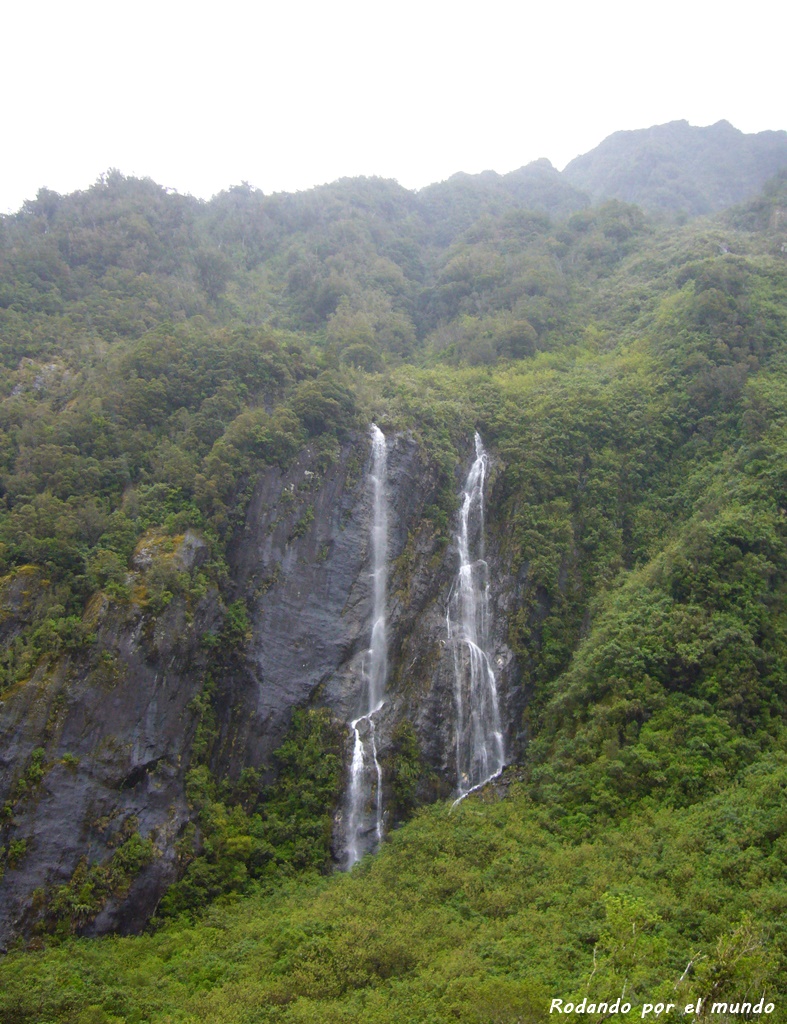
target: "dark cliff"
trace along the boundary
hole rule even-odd
[[[345,444],[332,461],[308,446],[285,472],[272,467],[259,473],[241,528],[229,547],[230,578],[224,600],[216,589],[176,595],[162,608],[151,599],[152,577],[164,562],[171,572],[187,574],[208,557],[207,545],[194,532],[172,539],[153,533],[137,546],[128,580],[132,597],[124,602],[97,595],[84,616],[97,636],[89,657],[73,655],[40,666],[30,679],[5,695],[2,719],[4,840],[17,855],[3,877],[0,927],[6,940],[32,929],[50,913],[53,896],[67,882],[75,891],[90,865],[105,865],[103,906],[97,915],[85,911],[80,932],[138,931],[154,911],[164,890],[179,874],[178,841],[196,815],[187,798],[185,778],[191,762],[201,696],[210,677],[217,729],[208,758],[216,776],[236,778],[245,767],[271,775],[271,754],[282,741],[295,708],[324,705],[341,724],[358,715],[362,682],[361,664],[369,643],[371,621],[369,443],[361,434]],[[445,607],[458,565],[451,530],[438,530],[425,516],[439,498],[440,472],[411,435],[389,437],[389,687],[379,723],[381,763],[390,767],[400,722],[411,722],[423,762],[419,799],[449,795],[455,787],[452,662],[446,647]],[[524,701],[514,686],[514,664],[504,639],[512,586],[493,538],[489,552],[493,600],[493,656],[499,673],[511,746]],[[11,631],[32,591],[46,583],[32,570],[6,581],[4,629]],[[229,599],[244,602],[249,629],[226,650]],[[386,799],[388,828],[399,813],[395,799]],[[457,461],[455,492],[468,467]],[[336,843],[342,842],[341,812],[337,807]],[[348,731],[345,759],[351,755]]]

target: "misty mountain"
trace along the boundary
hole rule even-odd
[[[572,160],[563,171],[564,181],[589,194],[594,201],[612,198],[637,204],[650,211],[677,212],[694,216],[718,211],[750,198],[760,190],[767,180],[787,165],[787,131],[765,131],[755,134],[744,134],[724,119],[709,127],[697,127],[681,120],[640,130],[615,132],[592,151]]]
[[[43,189],[14,216],[0,217],[0,954],[0,1024],[356,1024],[513,1024],[548,1021],[555,999],[604,1020],[625,997],[620,1020],[643,1019],[645,1003],[687,1006],[697,1024],[745,1019],[754,993],[768,1015],[787,998],[787,842],[787,172],[738,207],[699,218],[783,163],[783,132],[747,137],[725,124],[699,130],[681,123],[612,137],[584,160],[599,173],[583,185],[542,159],[509,174],[458,175],[415,193],[382,178],[343,179],[302,193],[266,195],[243,183],[205,202],[114,171],[72,196]]]

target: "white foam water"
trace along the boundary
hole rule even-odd
[[[385,435],[376,425],[372,425],[372,457],[370,477],[373,495],[373,512],[371,538],[373,597],[372,627],[370,645],[364,660],[364,685],[360,715],[349,724],[353,734],[353,753],[346,803],[346,841],[344,865],[348,869],[366,853],[372,851],[379,845],[383,835],[383,804],[382,771],[378,759],[374,717],[383,706],[388,670],[388,653],[386,619],[387,559],[387,450]]]
[[[500,716],[497,682],[488,651],[489,627],[489,571],[484,556],[484,490],[488,460],[480,436],[475,433],[476,456],[465,483],[456,541],[460,565],[449,599],[446,620],[448,642],[452,652],[454,670],[455,736],[457,780],[457,802],[501,773],[505,763],[504,745]]]

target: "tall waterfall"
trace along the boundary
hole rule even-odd
[[[382,771],[378,760],[374,716],[383,706],[388,668],[386,617],[387,553],[387,453],[385,435],[376,425],[371,425],[372,451],[371,480],[373,495],[373,516],[371,536],[373,599],[371,641],[364,660],[363,676],[364,684],[360,715],[350,723],[354,738],[353,754],[346,806],[346,838],[345,867],[350,868],[366,853],[374,849],[382,839],[383,821]]]
[[[499,774],[504,766],[504,748],[496,678],[488,652],[489,600],[489,571],[484,556],[484,492],[487,458],[480,436],[475,433],[476,458],[466,479],[456,539],[460,562],[458,574],[449,598],[446,620],[449,645],[453,655],[456,716],[455,735],[458,789],[457,802]]]

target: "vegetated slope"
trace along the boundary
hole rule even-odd
[[[6,1020],[73,1019],[90,1007],[97,1020],[418,1021],[544,1019],[551,998],[612,1000],[625,989],[638,1019],[643,1001],[730,1001],[783,998],[785,874],[783,827],[785,764],[782,699],[783,520],[773,499],[780,499],[785,370],[758,373],[742,397],[744,414],[758,408],[760,428],[742,443],[735,432],[694,439],[671,504],[678,528],[650,523],[647,534],[656,550],[603,598],[582,647],[531,717],[536,741],[506,796],[469,799],[456,810],[429,808],[393,836],[388,847],[352,875],[285,885],[279,893],[217,908],[196,924],[174,923],[153,937],[77,945],[9,958],[3,966]],[[561,400],[590,373],[587,355],[578,367],[543,365],[521,381],[500,373],[509,395],[536,397],[534,384],[548,393],[556,375]],[[227,865],[246,839],[238,813],[221,838]],[[532,476],[555,488],[542,459]],[[724,427],[724,408],[711,412],[716,427]],[[751,443],[763,462],[751,467]],[[471,376],[470,387],[490,386]]]
[[[787,166],[787,131],[768,131],[745,135],[725,120],[708,127],[691,126],[685,121],[676,121],[646,129],[616,132],[591,151],[572,160],[563,171],[563,176],[570,184],[590,194],[595,202],[609,197],[638,204],[647,210],[696,216],[718,211],[754,196],[768,179]]]
[[[428,237],[444,244],[451,242],[463,231],[471,227],[479,218],[497,216],[518,209],[541,212],[551,216],[563,218],[589,205],[588,195],[571,185],[546,159],[540,159],[504,175],[489,170],[475,175],[458,172],[445,181],[422,188],[417,195],[418,207],[428,227]]]
[[[446,251],[430,254],[410,313],[420,368],[386,346],[373,324],[366,338],[387,372],[365,373],[330,332],[338,307],[309,329],[234,333],[232,298],[250,308],[254,287],[235,261],[224,292],[202,296],[204,318],[135,337],[93,340],[73,329],[69,370],[95,390],[48,391],[45,357],[70,349],[51,331],[58,311],[17,318],[19,342],[36,331],[39,366],[9,364],[7,419],[9,486],[5,524],[9,577],[33,560],[63,603],[7,596],[14,630],[8,681],[22,687],[41,658],[76,664],[74,652],[93,643],[81,612],[97,585],[83,569],[108,550],[114,575],[96,581],[113,602],[128,602],[125,558],[150,524],[175,537],[189,526],[215,544],[217,565],[189,578],[188,587],[227,587],[221,555],[233,533],[236,497],[267,460],[288,461],[307,442],[331,461],[344,433],[373,414],[386,430],[415,430],[439,465],[457,465],[464,436],[478,427],[496,461],[488,525],[514,583],[508,606],[508,641],[530,700],[522,728],[528,751],[509,774],[509,793],[426,810],[394,835],[388,848],[350,877],[282,882],[282,875],[320,864],[300,855],[314,843],[335,782],[313,770],[331,746],[320,725],[302,723],[281,758],[280,789],[272,793],[252,774],[222,777],[222,764],[205,759],[219,707],[203,693],[188,792],[204,845],[180,844],[186,874],[168,909],[192,910],[217,893],[241,892],[258,877],[261,895],[217,908],[196,923],[174,922],[152,937],[65,946],[4,961],[5,1019],[188,1020],[544,1020],[552,996],[614,998],[624,989],[635,1005],[646,1001],[783,997],[785,872],[784,844],[785,333],[784,188],[778,182],[764,198],[727,220],[656,231],[636,209],[613,203],[558,222],[514,212],[480,222]],[[63,430],[89,409],[96,447],[75,478],[104,468],[104,405],[114,352],[129,370],[111,379],[124,397],[133,386],[153,415],[106,416],[135,460],[121,482],[110,476],[104,492],[54,490],[66,455]],[[131,834],[104,875],[89,864],[51,899],[42,934],[82,928],[101,885],[122,889],[152,852]],[[212,401],[239,370],[210,377],[216,359],[236,352],[245,376],[226,426],[193,454],[182,438],[201,421],[217,430]],[[422,798],[429,773],[409,735],[388,770],[405,809]],[[97,514],[122,518],[126,548],[113,550],[109,526],[96,538],[81,527],[91,498]],[[191,460],[176,489],[156,477],[151,453],[163,448],[174,466],[182,450]],[[428,529],[450,532],[452,475],[447,470]],[[33,800],[48,766],[46,753],[26,766],[18,799]],[[240,607],[222,614],[225,644],[243,647],[246,624]],[[25,866],[12,808],[6,859],[9,874]],[[415,542],[400,565],[399,601],[407,599],[419,549]],[[193,391],[178,347],[205,359]],[[51,464],[37,464],[34,428],[57,448]],[[168,608],[181,576],[162,575],[158,604]],[[348,232],[349,248],[377,245],[373,231]],[[288,317],[292,302],[275,280],[270,291]],[[359,259],[347,280],[367,300]],[[90,282],[97,303],[107,289]]]
[[[413,231],[404,191],[386,182],[339,183],[309,198],[312,209],[266,254],[210,239],[210,209],[113,173],[86,195],[59,198],[46,193],[4,226],[5,340],[3,575],[5,800],[2,926],[6,934],[141,928],[169,882],[185,872],[182,886],[162,908],[191,907],[273,871],[328,860],[330,806],[311,806],[302,834],[320,838],[314,851],[270,842],[272,748],[282,740],[293,708],[315,696],[346,718],[348,694],[325,678],[350,664],[363,640],[363,621],[305,606],[316,591],[305,564],[325,583],[343,582],[332,604],[342,613],[363,575],[362,475],[368,422],[374,417],[403,442],[393,587],[401,610],[392,676],[399,688],[386,756],[391,815],[401,817],[418,801],[450,790],[450,691],[437,665],[443,619],[434,609],[451,574],[449,547],[459,467],[477,415],[476,403],[456,388],[453,371],[415,374],[407,360],[479,364],[561,346],[579,309],[574,293],[593,264],[591,281],[610,272],[645,228],[639,211],[612,205],[567,226],[523,210],[487,219],[465,240],[413,260]],[[513,687],[507,730],[514,750],[527,686]],[[277,651],[277,634],[309,646],[308,667]],[[314,303],[339,267],[336,308]],[[411,276],[396,274],[381,253],[392,245]],[[515,672],[503,616],[497,626],[501,652]],[[317,277],[284,274],[305,258]],[[400,379],[366,372],[371,367],[403,367]],[[240,202],[259,205],[265,198],[241,189]],[[320,794],[335,801],[336,783],[327,778]],[[269,624],[283,607],[288,617],[276,631]],[[554,259],[564,253],[570,276]],[[380,281],[366,275],[381,265]]]
[[[641,808],[620,824],[581,842],[521,789],[512,788],[502,802],[471,798],[453,812],[444,806],[428,808],[393,836],[380,853],[351,874],[285,884],[275,894],[214,906],[198,923],[178,922],[152,936],[95,941],[73,940],[43,953],[14,954],[1,965],[0,1019],[10,1024],[47,1020],[73,1021],[88,1013],[101,1022],[318,1022],[495,1022],[545,1021],[552,998],[613,1003],[623,992],[634,1008],[626,1019],[642,1019],[642,1003],[672,1002],[682,1008],[700,998],[729,1002],[769,1000],[777,1005],[770,1019],[782,1021],[785,879],[783,847],[772,831],[781,819],[786,778],[783,750],[743,775],[732,789],[683,809]],[[708,1019],[734,1019],[718,1012]]]

